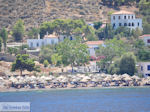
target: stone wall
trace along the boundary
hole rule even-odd
[[[0,54],[0,61],[4,60],[2,61],[13,62],[16,58],[16,57],[9,54],[1,53]]]

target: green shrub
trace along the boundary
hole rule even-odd
[[[47,60],[44,60],[43,65],[44,63],[44,67],[48,67],[49,63]]]

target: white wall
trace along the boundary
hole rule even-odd
[[[59,38],[60,43],[61,42],[64,41],[65,38],[69,38],[67,39],[72,40],[70,39],[74,40],[75,39],[74,36],[68,36],[68,37],[64,35],[60,35]],[[72,37],[72,38],[71,39],[71,37]]]
[[[150,36],[145,36],[143,39],[144,42],[146,46],[150,46],[150,43],[148,43],[148,40],[150,40]]]
[[[90,56],[96,56],[95,49],[100,47],[97,45],[88,45],[89,49],[88,47],[88,50],[90,54]]]
[[[27,43],[30,49],[31,48],[37,48],[41,47],[45,45],[50,45],[59,43],[58,42],[58,38],[46,38],[42,39],[27,39]]]
[[[115,22],[115,28],[114,26],[115,29],[119,27],[119,23],[121,23],[121,26],[124,26],[124,23],[127,23],[127,27],[132,29],[136,29],[137,27],[142,30],[142,19],[136,19],[134,14],[120,14],[116,15],[111,15],[111,23],[112,27]],[[132,23],[134,23],[134,26],[132,26]],[[129,22],[131,24],[129,27]],[[126,15],[126,19],[124,18]],[[119,18],[120,15],[120,20]],[[115,16],[115,21],[114,19]],[[133,19],[132,17],[133,15]]]
[[[139,63],[139,68],[138,72],[144,75],[145,76],[147,75],[145,74],[150,74],[150,70],[148,70],[148,66],[150,66],[150,62],[139,62],[138,65]],[[142,71],[142,69],[143,69],[143,70]]]

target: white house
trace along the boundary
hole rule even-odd
[[[139,69],[138,72],[142,74],[142,75],[146,77],[146,76],[150,76],[150,62],[139,62],[138,65],[139,65]]]
[[[150,34],[146,34],[148,35],[144,35],[140,36],[140,40],[141,38],[144,42],[146,46],[150,46]]]
[[[59,40],[60,42],[64,41],[64,39],[68,38],[70,40],[74,40],[74,38],[75,40],[74,35],[70,36],[63,35],[59,35]]]
[[[89,49],[90,56],[96,56],[95,50],[98,49],[99,49],[99,45],[101,45],[105,42],[101,41],[87,41],[86,44],[88,47],[88,51]]]
[[[39,39],[41,38],[39,36],[38,39],[27,39],[27,43],[30,49],[31,48],[39,48],[45,45],[49,45],[56,44],[59,42],[59,37],[55,35],[45,35],[43,39]]]
[[[121,10],[123,11],[116,12],[111,15],[111,24],[113,27],[115,29],[121,26],[123,26],[127,27],[131,29],[135,29],[138,28],[142,30],[142,19],[138,18],[136,18],[134,13],[132,12],[125,11]]]
[[[40,36],[38,36],[38,39],[27,39],[27,43],[30,49],[31,48],[39,48],[45,45],[49,45],[58,44],[60,42],[64,41],[64,39],[69,38],[67,39],[74,40],[75,39],[74,36],[70,36],[62,35],[58,36],[54,34],[50,34],[49,36],[48,34],[44,36],[43,39],[40,39]]]

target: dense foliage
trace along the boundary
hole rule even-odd
[[[55,49],[55,46],[47,45],[48,46],[43,46],[40,51],[39,58],[40,58],[40,62],[42,63],[45,61],[43,60],[47,60],[50,64],[51,62],[52,64],[51,57],[54,53]]]
[[[127,53],[123,55],[122,55],[120,59],[115,60],[113,64],[110,65],[108,72],[111,74],[125,74],[126,73],[130,75],[134,75],[134,74],[136,71],[136,65],[135,67],[136,63],[136,58],[133,53]]]
[[[84,35],[82,36],[85,37],[89,40],[97,40],[96,36],[95,35],[94,29],[90,26],[89,26],[82,20],[78,20],[64,19],[66,20],[60,19],[56,19],[56,20],[48,22],[44,22],[40,27],[40,33],[41,39],[47,32],[51,34],[54,32],[59,35],[65,35],[69,36],[73,35],[78,36]]]
[[[119,27],[116,29],[112,29],[114,28],[110,25],[112,24],[108,24],[103,28],[98,28],[100,29],[96,30],[96,34],[100,40],[107,39],[113,39],[115,37],[119,39],[119,38],[126,37],[128,39],[130,39],[133,35],[133,37],[138,38],[142,33],[143,32],[139,29],[138,28],[134,30],[135,29],[131,30],[129,28],[125,27]]]
[[[6,46],[8,37],[8,33],[6,29],[4,28],[0,31],[0,35],[2,38],[5,49],[6,49]]]
[[[0,36],[0,53],[2,49],[2,40]]]
[[[28,33],[29,38],[32,39],[37,39],[38,37],[38,35],[40,31],[38,28],[32,28]]]
[[[143,41],[144,40],[136,40],[134,44],[135,50],[135,55],[136,55],[138,60],[143,61],[149,61],[150,59],[150,49],[147,45],[146,47]]]
[[[48,67],[49,63],[47,60],[44,60],[43,65],[44,63],[44,67]]]
[[[125,43],[125,42],[121,40],[117,40],[117,38],[112,38],[114,39],[107,40],[105,41],[105,45],[100,45],[100,47],[96,52],[97,56],[104,56],[105,58],[101,60],[99,60],[101,61],[97,63],[101,69],[103,71],[109,72],[108,71],[108,69],[110,65],[113,61],[113,59],[118,57],[118,58],[123,54],[129,51],[130,51],[130,46]]]
[[[102,3],[105,5],[112,6],[116,6],[129,5],[132,3],[134,3],[140,0],[102,0]]]
[[[13,29],[12,33],[13,31],[13,36],[15,41],[21,41],[23,38],[25,30],[24,32],[25,28],[24,30],[24,22],[22,20],[18,20],[14,26]]]
[[[64,42],[59,43],[57,47],[56,48],[58,55],[60,55],[62,59],[62,64],[65,65],[71,65],[72,67],[72,72],[73,70],[73,66],[78,65],[82,65],[86,63],[88,63],[89,58],[89,54],[87,48],[87,46],[85,44],[81,43],[81,39],[73,40],[71,41],[67,39],[65,39]]]
[[[22,72],[25,70],[31,71],[35,70],[35,64],[33,60],[28,57],[30,56],[26,54],[20,55],[22,54],[18,54],[15,61],[12,65],[12,69],[11,70],[13,71],[20,70],[20,75],[22,75]]]
[[[98,22],[94,22],[94,28],[97,30],[101,27],[103,23],[100,21]]]
[[[142,13],[143,17],[143,34],[149,34],[150,32],[150,1],[148,0],[140,0],[139,5],[138,4],[139,7],[139,11],[141,15]]]

